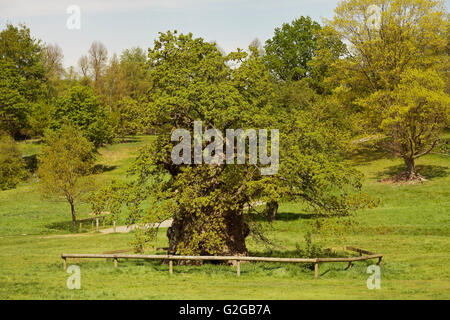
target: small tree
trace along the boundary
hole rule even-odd
[[[437,72],[431,70],[423,71],[412,69],[403,74],[399,85],[392,93],[392,103],[387,111],[387,116],[382,123],[382,128],[391,139],[390,147],[393,152],[404,160],[406,170],[404,178],[408,180],[418,177],[415,170],[415,160],[431,152],[440,140],[442,131],[448,123],[448,119],[450,110],[450,97],[444,92],[445,84]]]
[[[42,191],[48,195],[63,197],[67,200],[71,207],[72,225],[76,226],[75,204],[77,200],[81,200],[83,195],[93,188],[93,180],[87,177],[92,171],[94,160],[95,160],[93,144],[86,139],[81,132],[77,130],[72,126],[64,125],[59,133],[53,132],[46,135],[44,140],[45,144],[39,159],[39,164],[38,175],[41,180]]]
[[[25,163],[21,157],[16,145],[13,139],[9,135],[3,134],[5,135],[0,135],[0,190],[4,190],[14,188],[22,179],[26,177],[27,173],[25,167]]]

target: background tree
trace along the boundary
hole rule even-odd
[[[381,124],[381,128],[391,139],[388,144],[389,147],[395,154],[403,159],[406,167],[405,179],[422,178],[417,176],[415,169],[415,160],[431,152],[440,141],[442,132],[448,123],[450,110],[450,97],[445,92],[445,84],[437,72],[413,69],[403,72],[399,84],[391,93],[392,102],[386,111],[387,115]]]
[[[137,98],[145,95],[151,84],[151,80],[149,72],[149,66],[147,63],[147,57],[146,53],[142,48],[138,47],[133,47],[133,48],[124,50],[121,55],[120,60],[120,64],[124,79],[123,80],[125,84],[127,94],[134,99],[139,99]]]
[[[139,102],[129,97],[125,97],[119,101],[116,105],[115,110],[112,115],[113,120],[112,121],[115,135],[122,137],[130,135],[142,134],[146,132],[147,128],[145,125],[145,121],[143,121],[142,116],[145,112],[144,102]]]
[[[43,55],[45,50],[40,40],[35,39],[30,35],[30,31],[25,25],[19,25],[19,27],[15,27],[8,23],[6,27],[0,34],[0,58],[3,60],[8,60],[13,62],[19,73],[25,80],[25,97],[30,101],[35,101],[47,93],[43,87],[46,81],[45,71]]]
[[[39,162],[38,173],[40,180],[42,191],[46,196],[50,196],[63,197],[69,204],[71,209],[72,225],[76,226],[76,217],[75,206],[78,200],[82,200],[88,191],[92,191],[94,184],[92,178],[87,176],[92,173],[92,169],[95,159],[93,144],[88,141],[79,130],[72,126],[64,125],[59,132],[50,132],[45,136],[42,151],[38,158]]]
[[[0,190],[4,190],[16,187],[18,183],[22,180],[28,175],[26,170],[25,163],[22,158],[19,151],[13,138],[6,134],[0,134]]]
[[[88,55],[83,55],[79,58],[78,62],[78,65],[81,72],[82,77],[88,79],[89,79],[89,60],[87,56]]]
[[[353,112],[360,114],[361,131],[370,134],[384,132],[398,151],[398,146],[405,143],[406,135],[409,144],[421,144],[419,148],[403,146],[398,154],[404,157],[407,171],[405,177],[410,178],[415,177],[413,160],[437,143],[431,136],[437,138],[439,129],[445,127],[443,113],[447,112],[443,103],[449,98],[442,94],[438,81],[433,83],[429,78],[431,74],[448,82],[448,74],[442,71],[442,65],[448,61],[446,54],[448,23],[443,1],[427,0],[383,0],[376,2],[382,11],[380,29],[370,27],[368,8],[374,2],[367,0],[348,0],[343,2],[335,9],[336,15],[330,24],[340,35],[341,39],[349,43],[347,57],[336,62],[337,71],[335,74],[341,85],[334,91],[342,106],[352,106]],[[419,75],[414,70],[420,70],[425,74],[411,84],[412,92],[419,95],[414,98],[403,95],[404,102],[398,101],[400,88],[406,89],[405,79],[411,79],[411,74]],[[436,119],[440,125],[431,120],[427,111],[428,107],[438,112]],[[406,114],[414,117],[414,121],[406,122]],[[390,124],[402,122],[401,126],[394,129]],[[415,156],[405,158],[405,153],[411,153]],[[436,101],[437,95],[442,95],[440,103]],[[425,114],[418,114],[414,116],[414,112],[425,112]],[[417,153],[411,149],[422,150]],[[430,131],[435,132],[429,137]],[[440,111],[436,110],[440,104]],[[416,99],[414,104],[411,99]]]
[[[56,101],[52,117],[53,122],[52,125],[53,129],[61,128],[63,124],[68,123],[73,125],[80,129],[88,140],[94,143],[95,147],[111,142],[113,135],[108,114],[98,97],[94,93],[92,88],[84,86],[78,85],[69,90],[66,95]]]
[[[333,66],[340,59],[344,58],[347,52],[347,48],[344,42],[340,38],[338,33],[332,28],[328,26],[324,26],[321,30],[317,32],[317,36],[316,49],[313,58],[308,63],[310,70],[310,76],[306,79],[309,86],[315,90],[319,94],[331,95],[334,89],[339,86],[339,82],[335,81],[333,77],[336,72],[339,72]]]
[[[259,39],[260,38],[256,38],[252,40],[249,45],[249,48],[255,48],[259,56],[263,56],[265,53],[263,45]]]
[[[108,53],[106,48],[104,44],[99,41],[94,41],[89,49],[88,54],[89,68],[90,66],[93,81],[94,83],[94,87],[98,90],[102,90],[102,84],[103,86],[102,80],[107,63],[107,57]]]
[[[48,96],[48,92],[46,70],[44,64],[44,56],[45,50],[40,40],[33,39],[30,34],[30,30],[23,25],[16,27],[8,23],[5,29],[0,32],[0,115],[0,127],[7,131],[16,139],[32,134],[29,122],[29,118],[33,111],[35,104],[45,102]]]
[[[308,63],[314,56],[317,46],[317,41],[318,33],[321,29],[320,25],[309,17],[301,17],[289,23],[284,23],[281,28],[276,28],[273,37],[267,41],[264,48],[266,53],[265,57],[265,61],[268,67],[275,76],[282,80],[292,80],[296,81],[311,75],[311,68]]]
[[[20,136],[21,132],[28,127],[28,123],[30,112],[31,110],[26,106],[27,99],[25,96],[25,78],[21,76],[13,61],[6,59],[0,59],[0,130],[3,130],[16,137]]]
[[[105,70],[104,80],[104,84],[102,94],[105,102],[109,107],[110,113],[115,109],[115,105],[120,99],[126,95],[126,83],[123,75],[123,71],[121,67],[120,62],[116,54],[114,54]]]
[[[64,55],[62,50],[60,46],[56,44],[49,44],[44,47],[43,57],[44,61],[43,62],[46,73],[46,76],[48,80],[48,89],[50,97],[57,97],[59,93],[62,89],[63,82],[61,80],[66,76],[65,71],[63,65],[63,61]]]
[[[44,50],[44,66],[46,70],[47,74],[47,78],[59,80],[64,74],[64,69],[62,64],[64,56],[63,52],[61,48],[58,44],[48,44]]]
[[[30,114],[28,122],[31,133],[36,137],[43,137],[45,130],[49,128],[52,122],[52,116],[54,111],[53,106],[50,102],[42,101],[33,104],[27,105],[30,109],[31,114]],[[61,90],[61,83],[56,86]]]

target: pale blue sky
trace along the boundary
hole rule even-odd
[[[16,24],[20,22],[24,23],[31,29],[33,36],[41,39],[47,43],[58,43],[63,49],[65,66],[76,65],[79,57],[86,53],[93,40],[100,40],[105,44],[110,57],[114,52],[119,54],[124,49],[139,45],[145,49],[151,46],[159,31],[176,30],[184,33],[191,32],[209,41],[215,41],[228,52],[239,47],[245,49],[256,36],[263,42],[272,36],[274,28],[285,22],[289,22],[302,15],[308,15],[320,22],[322,17],[330,19],[339,0],[159,0],[0,0],[0,29],[4,28],[6,21]],[[65,11],[69,5],[78,5],[81,10],[81,30],[70,30],[65,26],[69,15]]]

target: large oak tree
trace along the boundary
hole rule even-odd
[[[127,211],[129,223],[152,224],[171,218],[174,222],[168,231],[169,254],[215,255],[248,255],[245,239],[251,234],[263,240],[264,235],[256,222],[255,216],[267,217],[267,211],[257,207],[258,203],[267,203],[285,200],[303,201],[317,218],[317,222],[327,217],[348,217],[364,202],[360,196],[360,176],[343,161],[341,150],[343,138],[338,132],[332,129],[332,124],[312,106],[299,106],[294,103],[278,103],[275,91],[268,72],[256,48],[252,48],[250,54],[240,51],[224,56],[215,46],[192,34],[162,33],[149,52],[150,71],[153,82],[148,94],[148,106],[143,116],[157,134],[156,140],[142,151],[134,164],[134,181],[118,182],[99,192],[96,208],[108,209],[114,214]],[[280,129],[280,166],[278,174],[271,176],[261,176],[262,163],[252,164],[247,160],[245,164],[190,164],[176,165],[171,158],[171,151],[177,143],[171,141],[171,134],[176,129],[193,130],[194,121],[202,121],[204,130],[216,128],[224,134],[226,129]],[[153,228],[141,228],[137,239],[140,244],[153,238],[157,234]],[[269,148],[274,146],[269,141]]]

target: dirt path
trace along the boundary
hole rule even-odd
[[[88,236],[93,234],[93,232],[89,232],[91,233],[86,233],[72,234],[54,235],[47,236],[41,237],[39,238],[44,239],[63,238],[77,237],[81,237]]]
[[[42,237],[40,238],[44,239],[61,238],[78,237],[87,236],[95,234],[95,232],[88,232],[90,233],[69,234],[57,235],[53,235]],[[116,233],[128,233],[137,228],[137,225],[132,225],[130,226],[116,226],[115,234]],[[161,228],[167,228],[171,226],[173,220],[167,220],[163,222],[158,226]],[[114,228],[108,228],[106,229],[101,229],[100,228],[99,233],[104,234],[109,234],[114,233]],[[157,226],[159,225],[155,224],[153,225],[148,225],[147,228],[149,227],[154,228],[159,227]]]
[[[135,225],[130,225],[132,226],[117,226],[115,232],[118,233],[127,233],[137,228],[139,226]],[[174,220],[166,220],[159,225],[159,228],[167,228],[171,226],[173,221]],[[106,229],[102,229],[98,231],[103,234],[107,234],[114,233],[114,228],[108,228]],[[147,225],[147,228],[157,228],[159,224],[154,224],[152,225]]]
[[[132,225],[130,226],[117,226],[115,232],[118,233],[127,233],[137,228],[137,225]],[[173,221],[172,219],[164,221],[160,224],[158,228],[167,228],[171,226]],[[114,233],[114,228],[108,228],[106,229],[102,229],[98,231],[103,234],[107,234]],[[252,204],[256,207],[261,206],[265,204],[265,202],[261,201],[259,201]],[[150,228],[154,228],[158,227],[158,225],[157,224],[153,224]],[[245,207],[246,210],[249,207]],[[149,226],[148,224],[147,227]]]

